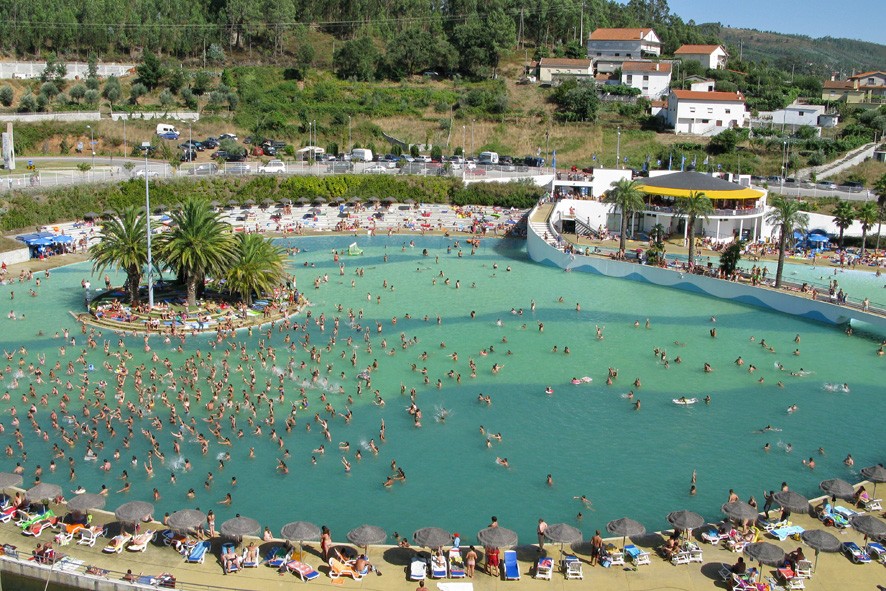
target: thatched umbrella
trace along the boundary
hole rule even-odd
[[[115,514],[116,519],[123,523],[134,523],[142,521],[150,517],[154,511],[154,506],[150,503],[142,501],[132,501],[123,504],[116,509]]]
[[[102,218],[107,219],[113,218],[116,214],[116,212],[112,210],[106,210],[101,213]]]
[[[383,544],[387,538],[386,532],[381,528],[377,526],[369,525],[364,524],[348,532],[347,538],[351,543],[364,548],[364,554],[368,555],[368,545]]]
[[[296,200],[296,202],[300,205],[304,205],[309,203],[311,201],[310,200],[304,197],[301,197]]]
[[[226,205],[230,208],[235,208],[240,206],[239,202],[235,200],[229,200],[228,204]]]
[[[261,528],[259,522],[251,518],[245,517],[237,516],[222,523],[219,531],[225,536],[231,538],[239,539],[246,535],[250,535],[257,534]]]
[[[766,542],[748,543],[744,548],[744,553],[748,555],[751,559],[756,560],[761,564],[760,571],[762,574],[762,565],[776,566],[784,562],[785,558],[785,552],[779,547],[773,544]]]
[[[193,509],[184,509],[174,512],[167,520],[167,526],[171,529],[177,531],[186,531],[201,526],[205,522],[207,515],[201,511]]]
[[[263,210],[267,208],[274,203],[273,202],[272,200],[266,198],[261,201],[260,206]]]
[[[67,501],[68,510],[84,513],[94,509],[99,510],[104,508],[106,503],[106,497],[93,493],[84,493],[78,495]]]
[[[94,220],[100,217],[100,214],[93,212],[88,212],[83,215],[84,220]]]
[[[164,212],[168,210],[168,206],[162,204],[155,206],[153,210],[155,214],[159,214]]]
[[[616,535],[623,535],[623,542],[622,547],[624,547],[627,537],[640,536],[646,533],[645,526],[629,518],[625,517],[611,521],[606,525],[607,532]]]
[[[304,521],[298,521],[285,524],[281,530],[281,536],[286,539],[292,541],[298,541],[300,552],[303,552],[302,545],[304,541],[315,541],[320,539],[321,535],[321,531],[319,527],[312,523]]]
[[[876,495],[876,489],[877,483],[881,483],[886,482],[886,468],[880,465],[875,465],[866,467],[861,470],[861,474],[869,481],[874,483],[874,495]]]
[[[44,482],[36,485],[26,491],[26,497],[31,500],[41,501],[53,499],[62,496],[62,490],[60,486],[53,484]]]
[[[213,200],[209,203],[211,207],[216,208],[220,206],[221,204],[221,202],[217,200]]]
[[[418,530],[413,533],[413,540],[417,545],[435,549],[439,548],[452,542],[452,537],[450,532],[441,528],[433,527],[427,527]]]
[[[666,518],[669,523],[677,530],[686,532],[687,537],[691,536],[691,531],[699,527],[705,523],[704,518],[699,514],[686,510],[681,510],[669,513]]]
[[[809,502],[807,498],[793,491],[781,491],[773,495],[773,501],[781,507],[788,510],[793,513],[799,513],[808,514],[809,510]]]
[[[815,563],[813,569],[814,571],[817,567],[818,556],[820,551],[829,552],[836,552],[840,550],[842,545],[839,539],[829,532],[822,530],[806,530],[800,534],[801,538],[804,542],[815,550]]]
[[[757,509],[742,501],[734,501],[723,505],[721,509],[724,514],[731,519],[742,521],[755,521],[759,515]]]
[[[866,540],[868,537],[876,539],[886,536],[886,523],[870,514],[856,514],[849,520],[852,527],[864,535]]]
[[[0,489],[4,489],[10,487],[18,487],[23,483],[23,479],[22,475],[18,474],[4,472],[0,472]]]
[[[838,479],[829,479],[821,482],[819,486],[822,491],[829,495],[837,497],[846,500],[853,500],[855,493],[853,486],[844,480]]]
[[[563,548],[565,544],[571,545],[583,541],[583,535],[580,530],[566,523],[557,523],[548,526],[545,530],[544,537],[554,543],[559,543],[561,555],[563,554]]]
[[[517,533],[506,528],[500,527],[489,527],[478,532],[477,537],[478,541],[485,546],[498,548],[515,546],[518,541]]]
[[[322,204],[326,202],[325,198],[321,196],[317,196],[312,199],[312,203],[315,204]]]

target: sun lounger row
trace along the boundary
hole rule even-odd
[[[134,536],[128,533],[123,533],[118,535],[111,539],[107,545],[103,548],[103,552],[108,553],[121,553],[124,548],[130,551],[137,552],[142,552],[146,549],[148,544],[154,540],[156,533],[153,529]]]

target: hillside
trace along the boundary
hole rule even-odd
[[[886,46],[874,43],[850,39],[829,37],[814,39],[806,36],[782,34],[773,32],[724,27],[717,24],[699,25],[706,33],[716,36],[726,43],[733,57],[738,57],[740,52],[745,60],[760,62],[766,60],[769,64],[789,72],[794,69],[797,74],[811,74],[825,78],[836,72],[846,75],[859,71],[881,70],[886,68]]]

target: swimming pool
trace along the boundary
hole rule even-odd
[[[67,310],[82,308],[81,279],[91,276],[88,263],[58,269],[28,298],[26,283],[4,287],[17,292],[9,307],[26,320],[4,321],[3,348],[27,347],[23,375],[12,389],[14,369],[2,378],[20,415],[27,450],[26,485],[38,463],[44,467],[44,481],[95,491],[102,484],[115,491],[123,486],[119,474],[126,468],[133,486],[128,493],[110,494],[109,509],[129,500],[150,500],[153,487],[161,493],[155,516],[189,506],[215,510],[219,522],[238,513],[254,517],[275,530],[288,521],[307,520],[329,525],[336,540],[361,523],[373,523],[405,535],[430,524],[459,532],[468,541],[496,515],[503,526],[517,530],[524,542],[534,541],[536,519],[577,524],[589,536],[611,519],[627,515],[651,528],[664,528],[667,512],[685,507],[714,519],[732,487],[745,499],[786,482],[811,497],[824,477],[857,478],[857,469],[883,460],[877,434],[885,405],[877,390],[883,370],[872,340],[846,337],[839,329],[684,292],[535,265],[526,256],[523,242],[486,240],[475,254],[442,237],[360,237],[361,257],[342,256],[343,276],[330,250],[346,251],[354,237],[342,236],[287,240],[304,251],[291,257],[290,268],[312,304],[312,317],[327,316],[325,332],[310,324],[311,343],[322,349],[319,382],[310,382],[310,360],[304,350],[287,351],[283,333],[238,335],[251,354],[248,362],[231,353],[231,380],[237,394],[245,387],[236,365],[254,366],[259,391],[269,379],[275,396],[278,376],[294,358],[294,377],[284,377],[285,403],[275,405],[278,433],[283,433],[289,474],[276,471],[281,452],[264,424],[262,436],[253,435],[245,409],[236,417],[242,440],[224,419],[221,432],[233,440],[231,448],[216,444],[203,421],[208,412],[194,401],[191,408],[198,426],[213,442],[206,457],[188,435],[179,458],[172,452],[167,410],[158,403],[154,411],[165,423],[157,435],[167,459],[149,480],[142,467],[148,446],[139,429],[151,428],[148,418],[135,420],[131,449],[123,449],[124,426],[115,423],[115,438],[99,423],[100,461],[120,448],[121,458],[106,475],[94,462],[84,462],[85,437],[65,452],[77,462],[77,481],[69,484],[67,460],[59,460],[55,474],[48,473],[52,442],[39,440],[25,418],[29,363],[46,354],[45,375],[57,360],[74,362],[84,343]],[[211,350],[208,336],[189,341],[183,354],[152,336],[152,349],[178,367],[198,348],[219,367],[224,346]],[[100,369],[89,375],[92,382],[113,378],[104,368],[103,340],[117,353],[117,338],[104,333],[86,359]],[[303,385],[310,402],[291,433],[284,433],[282,420]],[[357,395],[357,374],[377,360],[371,383],[386,402],[378,407],[369,388]],[[135,357],[126,365],[151,364],[140,338],[128,337],[123,344]],[[54,333],[67,325],[79,342],[62,359]],[[364,317],[355,321],[370,330],[372,354],[347,319],[348,308]],[[255,356],[261,339],[275,347],[278,360],[263,367]],[[406,411],[413,386],[423,415],[421,429]],[[407,473],[406,481],[383,487],[394,460]],[[712,404],[674,405],[673,398],[712,396]],[[36,414],[39,425],[48,428],[53,399]],[[342,318],[336,344],[327,349],[335,316]],[[331,440],[325,440],[314,413],[329,421]],[[349,393],[354,399],[350,424],[341,417]],[[692,470],[698,471],[698,495],[688,496]],[[207,368],[200,368],[204,404],[208,397]],[[325,414],[320,397],[324,391],[337,416]],[[849,383],[850,393],[832,392],[824,385]],[[7,407],[1,419],[8,434],[14,430]],[[619,369],[613,386],[605,385],[609,367]],[[0,463],[1,470],[13,469],[18,453]],[[852,471],[841,463],[848,452],[857,459]],[[591,384],[571,385],[572,377],[593,377]],[[800,462],[812,455],[818,465],[812,472]],[[314,290],[312,281],[325,273],[330,280]],[[229,491],[234,499],[231,507],[217,504]],[[503,439],[487,442],[479,427]],[[380,442],[379,426],[385,420],[387,441]],[[583,494],[593,502],[589,508],[574,498]],[[342,441],[351,443],[347,455],[337,452]],[[491,396],[492,405],[477,402],[478,394]],[[496,464],[496,457],[508,458],[510,469]],[[75,398],[70,407],[79,414],[83,404]],[[52,387],[34,384],[39,397]],[[259,423],[268,413],[262,405],[255,420]],[[369,449],[370,438],[380,447],[377,456]],[[653,350],[666,350],[668,366]],[[126,400],[137,401],[130,382]],[[471,378],[470,359],[477,365],[477,377]],[[767,424],[782,431],[758,433]],[[346,474],[342,454],[353,466]],[[296,342],[305,334],[287,331]],[[183,472],[185,457],[194,467]],[[325,455],[311,451],[325,444]]]

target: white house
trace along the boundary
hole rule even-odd
[[[674,128],[675,133],[683,133],[701,135],[714,135],[727,128],[744,127],[749,117],[744,99],[740,93],[718,92],[700,92],[684,90],[672,90],[668,98],[667,123]]]
[[[729,55],[723,47],[719,45],[683,45],[675,51],[674,56],[687,61],[698,61],[705,69],[724,69]]]
[[[769,123],[774,126],[790,126],[792,130],[799,126],[809,126],[814,127],[819,126],[819,118],[825,114],[826,108],[824,105],[812,105],[800,104],[796,101],[782,109],[774,111],[760,111],[756,120],[759,121]]]
[[[588,57],[593,60],[597,72],[612,72],[620,67],[624,61],[636,60],[648,57],[659,56],[661,52],[661,42],[654,30],[647,28],[600,28],[591,33],[587,45]]]
[[[689,90],[700,92],[711,92],[715,91],[716,84],[715,80],[703,78],[696,76],[690,76],[685,79],[685,82],[689,82]]]
[[[672,66],[670,62],[634,61],[625,61],[622,65],[621,84],[642,90],[641,96],[651,99],[657,99],[667,94],[670,87]]]
[[[543,83],[551,83],[555,78],[574,77],[593,79],[593,72],[592,61],[588,59],[548,58],[541,58],[537,65],[537,72],[538,80]]]

